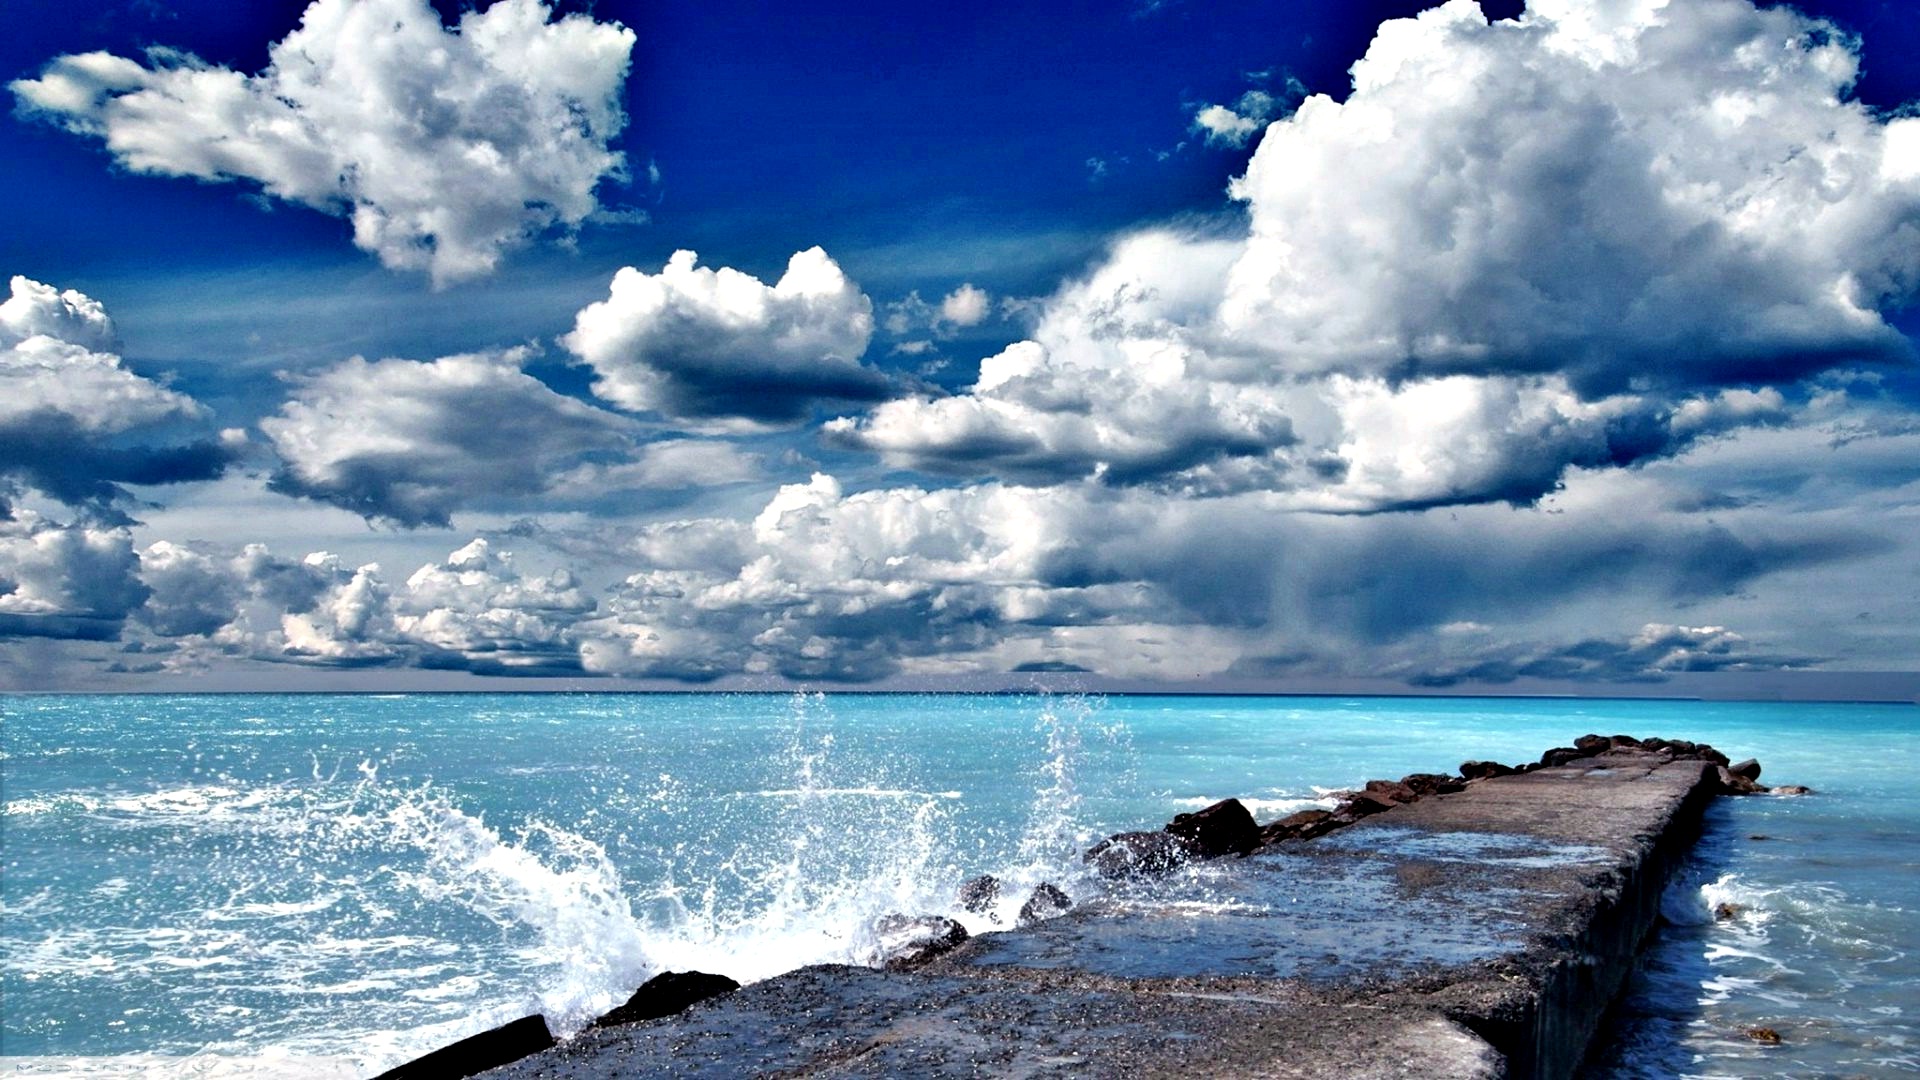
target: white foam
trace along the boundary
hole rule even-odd
[[[0,1058],[0,1076],[40,1078],[44,1080],[211,1080],[266,1078],[270,1080],[357,1080],[365,1070],[354,1057],[307,1057],[267,1052],[247,1055],[194,1054],[190,1055],[137,1054],[105,1056],[13,1056]]]

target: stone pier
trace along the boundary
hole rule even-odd
[[[813,966],[710,999],[665,1019],[600,1028],[482,1075],[495,1078],[811,1076],[815,1077],[987,1076],[1238,1077],[1570,1077],[1657,921],[1661,889],[1696,837],[1701,810],[1720,788],[1714,763],[1625,748],[1479,782],[1376,812],[1327,836],[1272,844],[1249,856],[1196,861],[1169,873],[1122,881],[1058,918],[1024,929],[981,935],[910,971]]]

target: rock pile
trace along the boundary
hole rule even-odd
[[[1415,773],[1396,780],[1370,779],[1360,790],[1335,793],[1335,808],[1302,810],[1260,827],[1239,800],[1227,799],[1196,812],[1179,814],[1159,832],[1124,832],[1107,838],[1085,852],[1084,861],[1103,878],[1117,880],[1165,873],[1194,860],[1246,855],[1261,848],[1292,841],[1310,840],[1396,806],[1464,790],[1467,785],[1499,777],[1579,764],[1611,755],[1652,755],[1662,760],[1700,760],[1714,764],[1721,794],[1812,794],[1810,789],[1796,785],[1770,788],[1758,782],[1762,766],[1753,758],[1735,764],[1709,744],[1659,738],[1588,734],[1574,740],[1573,745],[1548,749],[1537,762],[1509,765],[1494,761],[1470,760],[1462,763],[1458,775]]]

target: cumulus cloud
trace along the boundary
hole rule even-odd
[[[423,566],[408,578],[399,597],[394,626],[401,637],[427,650],[425,664],[436,667],[453,667],[489,674],[544,675],[580,673],[581,667],[571,627],[596,606],[569,571],[562,569],[543,575],[527,576],[517,572],[511,552],[495,552],[485,539],[476,539],[437,564]]]
[[[1343,103],[1318,95],[1269,131],[1233,193],[1248,206],[1252,231],[1218,310],[1223,331],[1294,373],[1335,370],[1396,375],[1562,373],[1585,398],[1647,384],[1683,387],[1792,379],[1843,360],[1903,357],[1910,347],[1878,314],[1920,283],[1920,189],[1899,151],[1920,119],[1883,120],[1846,96],[1859,66],[1847,38],[1783,6],[1760,10],[1743,0],[1692,0],[1596,9],[1580,0],[1536,0],[1520,20],[1488,23],[1473,3],[1457,0],[1411,19],[1386,22],[1354,72],[1354,93]]]
[[[144,63],[103,52],[58,57],[39,76],[10,84],[23,110],[102,141],[120,164],[137,172],[257,183],[268,196],[350,218],[355,244],[394,269],[427,270],[439,285],[491,272],[505,252],[550,229],[574,230],[598,208],[594,188],[605,178],[624,178],[624,160],[609,144],[625,125],[622,96],[634,34],[581,14],[556,18],[543,0],[501,0],[447,28],[426,0],[314,0],[293,32],[270,48],[268,66],[251,76],[170,49],[150,49]]]
[[[314,552],[297,561],[280,560],[259,544],[231,554],[208,545],[158,541],[140,553],[137,619],[175,653],[160,664],[173,667],[204,664],[211,655],[326,667],[409,666],[502,675],[579,674],[581,667],[572,627],[597,607],[569,570],[522,574],[511,552],[495,551],[486,539],[476,539],[438,562],[423,565],[396,587],[376,563],[352,566],[330,552]]]
[[[771,286],[740,270],[699,268],[695,252],[678,251],[657,275],[626,266],[613,277],[608,298],[583,308],[562,343],[596,373],[593,393],[625,410],[651,413],[693,429],[739,430],[801,421],[822,401],[870,401],[885,396],[890,385],[883,375],[860,362],[874,330],[872,303],[824,251],[816,247],[793,255],[783,276]]]
[[[86,506],[107,518],[119,517],[108,505],[125,496],[123,484],[162,484],[217,477],[231,460],[236,436],[187,442],[164,440],[166,426],[204,419],[206,411],[194,400],[127,369],[117,354],[114,328],[103,306],[84,294],[13,276],[8,299],[0,305],[0,478],[22,482],[61,501]],[[164,438],[158,444],[139,441],[142,434]]]
[[[908,487],[849,493],[828,475],[782,488],[752,521],[699,520],[644,527],[627,551],[643,567],[612,590],[597,617],[579,626],[584,665],[602,673],[701,680],[743,673],[857,681],[893,675],[1082,668],[1110,676],[1159,678],[1260,673],[1260,658],[1288,653],[1324,675],[1431,675],[1437,669],[1406,664],[1399,651],[1451,656],[1431,643],[1462,623],[1495,626],[1636,610],[1652,615],[1737,597],[1757,581],[1881,552],[1891,541],[1841,521],[1745,512],[1722,522],[1662,508],[1641,487],[1610,485],[1602,470],[1588,472],[1557,515],[1490,505],[1367,516],[1304,513],[1260,492],[1199,501],[1091,485],[1024,487],[994,484],[929,491]],[[1615,678],[1633,666],[1682,670],[1680,646],[1652,639],[1588,669],[1562,663],[1559,678]],[[1702,670],[1714,655],[1759,664],[1755,651],[1701,640],[1687,670]],[[1546,661],[1474,654],[1466,663]]]
[[[943,298],[940,308],[940,319],[953,326],[962,328],[976,326],[985,320],[991,309],[991,297],[986,291],[968,283],[964,283]]]
[[[1241,95],[1231,106],[1208,104],[1196,110],[1190,129],[1204,137],[1207,144],[1212,146],[1243,147],[1277,115],[1284,109],[1284,103],[1266,90],[1252,89]],[[1304,88],[1295,80],[1289,79],[1289,89],[1299,91],[1299,97],[1304,97]]]
[[[1050,583],[1045,568],[1075,544],[1073,495],[993,486],[935,491],[903,489],[847,494],[833,477],[817,473],[808,483],[783,486],[750,523],[716,519],[644,528],[630,548],[645,566],[611,591],[602,617],[580,627],[585,667],[601,673],[700,680],[735,674],[766,674],[798,679],[863,681],[896,673],[917,659],[986,649],[1015,626],[1055,626],[1122,621],[1138,600],[1139,589],[1096,582]]]
[[[1920,118],[1881,118],[1845,97],[1858,65],[1849,40],[1785,7],[1758,11],[1743,0],[1678,0],[1595,18],[1571,0],[1537,2],[1522,19],[1489,24],[1475,4],[1457,0],[1415,18],[1383,23],[1344,104],[1318,95],[1270,127],[1232,193],[1249,211],[1245,235],[1197,236],[1161,228],[1120,240],[1100,266],[1050,299],[1031,338],[985,360],[967,393],[899,399],[827,426],[833,444],[878,452],[894,466],[1041,483],[1083,476],[1191,493],[1281,492],[1298,508],[1362,512],[1493,501],[1530,502],[1556,489],[1570,469],[1635,465],[1747,426],[1785,422],[1795,407],[1783,389],[1832,366],[1905,357],[1911,346],[1884,318],[1920,286]]]
[[[0,518],[0,637],[39,637],[90,640],[117,640],[127,616],[145,602],[149,593],[137,575],[139,563],[125,528],[59,523],[22,508]]]
[[[358,357],[299,381],[289,402],[259,425],[284,463],[271,480],[272,488],[406,526],[447,525],[455,508],[546,493],[592,455],[628,455],[632,446],[633,422],[555,392],[520,369],[528,350],[448,356],[429,362],[392,359],[370,362]]]

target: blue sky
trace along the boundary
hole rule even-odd
[[[4,337],[14,408],[0,420],[0,683],[23,687],[534,685],[991,685],[1039,677],[1243,688],[1734,692],[1813,670],[1869,693],[1916,669],[1916,387],[1920,26],[1892,0],[1760,8],[1730,0],[1461,5],[1147,2],[975,5],[963,12],[735,4],[425,5],[418,2],[22,4],[0,54],[10,91],[0,261],[16,279]]]

